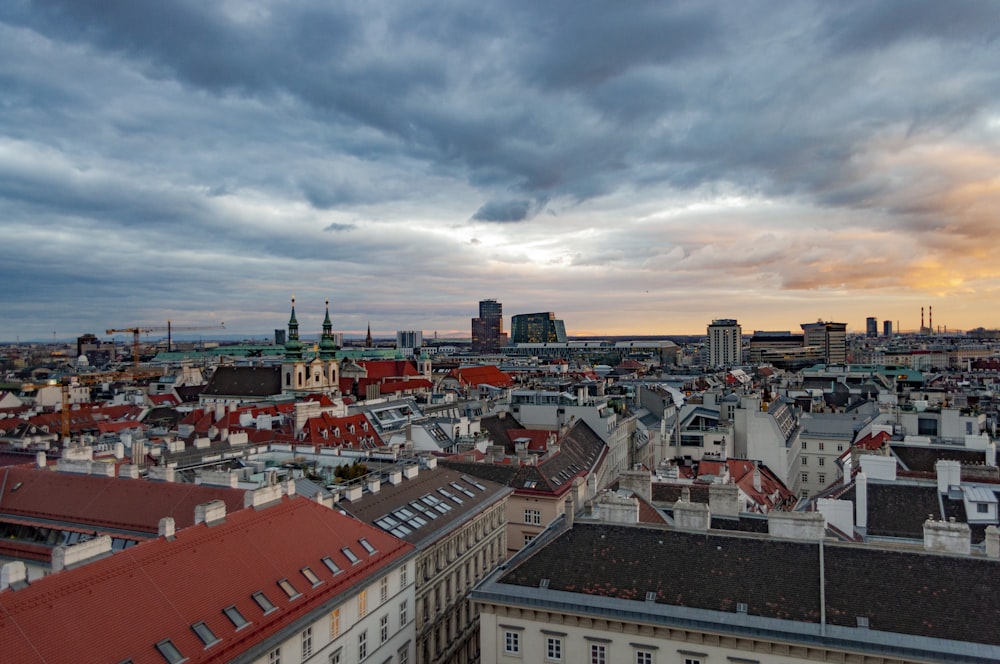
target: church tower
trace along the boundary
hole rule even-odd
[[[282,364],[282,391],[292,391],[298,389],[304,389],[307,378],[307,370],[303,358],[303,345],[299,338],[299,326],[295,312],[295,299],[293,295],[290,319],[288,323],[288,333],[285,345],[284,360]]]
[[[332,327],[329,310],[329,299],[325,301],[326,307],[325,317],[323,323],[323,329],[318,348],[318,359],[323,363],[323,371],[326,383],[331,389],[335,390],[339,388],[339,364],[336,357],[337,345],[333,336]]]
[[[368,324],[366,339],[365,342],[365,348],[373,348],[373,341],[370,326],[370,321]]]

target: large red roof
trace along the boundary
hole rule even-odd
[[[223,500],[230,512],[243,509],[245,491],[241,490],[184,483],[172,483],[72,474],[21,466],[0,468],[0,506],[6,516],[36,519],[47,519],[64,523],[88,524],[98,530],[109,528],[156,534],[161,517],[172,516],[178,529],[193,525],[195,506],[214,500]]]
[[[323,606],[327,602],[373,577],[412,550],[412,546],[380,530],[299,496],[261,510],[244,510],[227,516],[224,524],[202,525],[178,532],[173,542],[159,537],[75,569],[63,571],[37,581],[21,590],[0,592],[0,650],[5,661],[22,664],[62,662],[118,662],[129,659],[136,664],[164,664],[154,644],[168,638],[190,664],[228,661]],[[202,621],[220,641],[206,648],[190,626]],[[232,605],[251,623],[238,631],[222,611]],[[262,591],[278,610],[264,614],[251,595]],[[286,578],[300,595],[291,600],[276,583]],[[343,571],[335,576],[321,560],[328,555]],[[314,587],[300,571],[307,566],[322,582]],[[340,550],[347,546],[362,560],[353,566]],[[365,538],[377,551],[369,556],[358,539]]]
[[[485,365],[481,366],[457,368],[448,373],[448,377],[456,378],[462,385],[475,386],[477,387],[484,384],[500,388],[508,388],[514,386],[514,382],[510,376],[502,371],[496,365]]]

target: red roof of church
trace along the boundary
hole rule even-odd
[[[0,592],[0,641],[5,661],[27,664],[65,661],[68,653],[78,662],[105,662],[164,663],[154,645],[168,638],[189,664],[228,661],[313,613],[338,596],[375,577],[412,550],[412,546],[376,528],[299,496],[267,508],[242,510],[209,527],[204,524],[178,532],[173,542],[159,537],[82,566],[50,575],[18,590]],[[203,621],[219,641],[207,648],[190,626]],[[222,610],[233,606],[249,623],[238,630]],[[277,609],[264,613],[251,596],[261,591]],[[277,583],[287,579],[297,594],[291,599]],[[322,582],[314,586],[301,572],[308,567]],[[347,546],[361,561],[355,565],[340,551]],[[336,575],[322,562],[328,556],[342,571]],[[360,542],[363,537],[376,551],[369,555]]]

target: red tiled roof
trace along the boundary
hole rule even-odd
[[[514,386],[514,382],[509,375],[500,370],[496,365],[484,365],[482,366],[458,368],[449,372],[448,377],[457,379],[460,384],[471,386],[488,385],[500,388],[508,388]]]
[[[866,450],[873,451],[881,449],[888,440],[892,438],[890,433],[883,431],[870,434],[860,439],[854,443],[854,447],[859,447]]]
[[[176,397],[170,394],[158,394],[156,395],[147,395],[148,400],[155,406],[174,406],[178,405],[178,401]]]
[[[550,431],[523,429],[508,429],[506,432],[512,444],[518,439],[528,438],[528,451],[543,453],[547,448],[547,442],[549,438],[554,432]]]
[[[320,416],[309,418],[304,425],[298,441],[324,447],[331,447],[353,449],[375,449],[385,445],[378,433],[363,414],[358,414],[341,417],[336,417],[323,412]]]
[[[225,522],[208,527],[203,524],[177,533],[173,542],[159,537],[78,568],[48,576],[20,590],[0,592],[0,640],[5,661],[28,664],[64,661],[71,651],[74,661],[115,662],[130,659],[138,664],[163,662],[154,645],[168,638],[189,663],[226,662],[320,609],[329,601],[371,579],[413,550],[412,546],[380,530],[299,496],[262,510],[244,510],[227,516]],[[207,649],[190,626],[203,621],[220,641]],[[238,631],[222,611],[233,605],[250,623]],[[261,590],[277,609],[265,615],[251,596]],[[276,583],[286,578],[300,595],[291,600]],[[308,566],[323,583],[313,587],[300,572]],[[335,576],[321,561],[329,555],[343,571]],[[349,546],[362,561],[354,566],[340,551]],[[377,551],[368,556],[358,540],[364,537]]]
[[[146,428],[144,424],[134,421],[121,421],[117,422],[97,422],[97,428],[100,433],[117,433],[124,430],[135,429],[140,429],[145,430]]]
[[[90,525],[96,529],[114,528],[155,534],[161,517],[172,516],[178,529],[193,525],[195,506],[218,499],[225,502],[229,511],[243,509],[245,491],[241,490],[181,483],[165,483],[63,473],[23,466],[0,468],[0,503],[5,513],[13,517],[44,519]]]
[[[429,390],[433,388],[433,383],[427,379],[421,378],[416,379],[395,381],[387,381],[380,384],[380,394],[392,394],[398,392],[407,392],[419,390]]]

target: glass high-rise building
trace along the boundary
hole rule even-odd
[[[874,317],[868,317],[866,320],[866,336],[870,338],[877,337],[878,335],[878,320]]]
[[[566,342],[567,338],[564,321],[555,318],[555,314],[551,312],[542,312],[512,316],[511,327],[511,343],[535,343]]]
[[[501,347],[506,345],[506,336],[503,331],[503,319],[502,304],[493,298],[479,301],[479,317],[471,319],[472,347],[473,352],[496,352]]]

